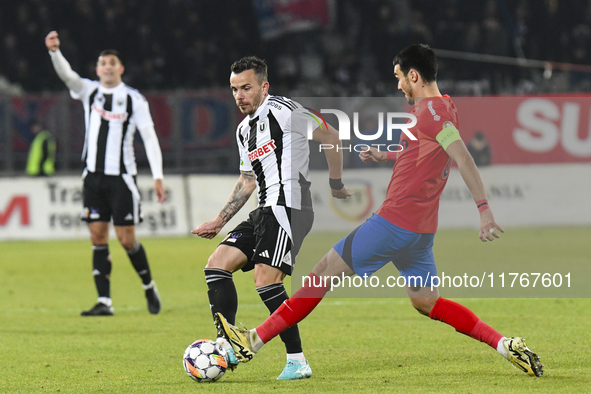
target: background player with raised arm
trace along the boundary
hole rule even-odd
[[[110,287],[111,259],[108,246],[109,232],[109,223],[112,217],[118,240],[126,251],[134,268],[140,277],[150,313],[157,314],[161,308],[161,302],[156,285],[152,278],[145,250],[135,236],[135,225],[142,221],[140,196],[135,177],[137,173],[133,143],[135,131],[140,131],[154,180],[154,190],[160,204],[166,199],[166,191],[163,185],[162,155],[147,101],[139,92],[122,82],[124,67],[118,53],[113,50],[102,51],[98,58],[96,69],[99,82],[83,78],[73,71],[59,49],[60,43],[57,32],[53,31],[47,35],[45,40],[55,71],[70,90],[72,98],[80,100],[84,107],[86,131],[83,158],[85,162],[83,194],[84,211],[81,218],[88,223],[93,251],[93,273],[98,296],[98,303],[90,310],[82,312],[82,316],[113,315]]]
[[[237,128],[236,135],[240,156],[240,176],[228,201],[217,216],[212,221],[200,225],[193,233],[210,240],[219,233],[223,227],[244,205],[254,190],[258,188],[258,208],[250,212],[248,220],[241,223],[228,234],[209,258],[204,271],[208,287],[209,302],[213,314],[220,312],[234,324],[238,305],[237,292],[231,275],[239,269],[245,271],[254,270],[254,278],[257,291],[271,314],[289,297],[282,282],[286,275],[291,275],[296,256],[306,235],[312,227],[313,215],[308,165],[309,161],[309,148],[307,134],[308,119],[302,106],[288,98],[270,95],[266,62],[255,57],[246,57],[235,62],[231,67],[230,85],[237,105],[242,113],[247,115]],[[294,325],[280,334],[287,350],[287,364],[278,379],[289,380],[311,377],[312,371],[304,356],[298,326]],[[352,194],[341,182],[342,168],[342,151],[332,150],[326,152],[332,195],[337,198],[346,198]],[[313,140],[340,147],[338,132],[330,126],[313,130]],[[233,349],[219,334],[219,340],[229,350]],[[236,357],[230,351],[230,364],[237,365]]]
[[[417,125],[409,130],[418,140],[412,140],[403,133],[400,144],[406,148],[396,155],[371,149],[359,155],[364,162],[375,161],[396,160],[385,201],[373,216],[336,244],[312,270],[308,282],[262,324],[253,330],[243,330],[230,325],[223,315],[216,315],[216,322],[243,361],[248,361],[266,343],[285,329],[302,320],[318,305],[330,287],[330,283],[321,281],[320,277],[350,275],[369,276],[391,261],[407,280],[407,292],[413,306],[422,314],[451,325],[459,332],[486,343],[524,372],[532,376],[542,376],[543,370],[539,357],[528,348],[523,337],[506,338],[481,320],[469,309],[455,302],[440,297],[438,287],[431,287],[431,280],[437,273],[432,248],[437,225],[439,200],[447,179],[451,159],[457,163],[460,172],[474,199],[480,213],[480,238],[484,243],[500,237],[496,231],[505,232],[496,222],[487,201],[485,190],[477,168],[459,135],[457,113],[451,98],[440,94],[436,81],[438,67],[435,53],[427,45],[412,45],[399,52],[394,61],[394,73],[398,81],[398,88],[403,91],[409,103],[414,105],[413,113],[417,119]],[[419,283],[410,281],[409,277],[420,277]]]

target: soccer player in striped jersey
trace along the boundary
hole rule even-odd
[[[487,201],[486,193],[478,170],[459,134],[456,108],[449,96],[441,96],[436,81],[438,65],[435,54],[427,45],[408,46],[398,54],[394,61],[394,73],[398,81],[398,87],[414,107],[413,113],[417,119],[416,126],[409,129],[416,141],[402,132],[400,144],[405,148],[400,153],[378,151],[375,147],[359,154],[363,162],[395,160],[392,177],[388,187],[386,200],[373,216],[336,244],[313,269],[308,282],[301,288],[261,325],[252,330],[243,330],[232,325],[220,314],[215,316],[216,324],[233,346],[240,361],[249,361],[262,346],[284,330],[305,318],[318,305],[332,284],[320,278],[347,275],[369,276],[391,261],[407,281],[407,290],[412,306],[424,315],[451,325],[457,331],[489,345],[519,369],[531,376],[542,376],[543,370],[539,357],[528,348],[524,339],[519,337],[507,338],[482,321],[469,309],[453,301],[440,297],[437,283],[433,284],[432,279],[437,273],[432,247],[437,227],[439,200],[447,180],[451,159],[455,162],[480,212],[480,238],[483,242],[492,241],[504,231],[496,222]]]
[[[210,257],[204,270],[207,284],[210,306],[213,314],[221,312],[234,324],[238,305],[236,289],[231,275],[239,269],[245,271],[254,270],[255,285],[262,300],[272,314],[288,297],[283,282],[286,275],[291,275],[296,256],[304,238],[312,227],[313,215],[309,175],[308,119],[302,106],[288,98],[270,95],[266,62],[255,57],[246,57],[235,62],[231,67],[230,85],[237,105],[242,113],[247,115],[237,128],[236,135],[240,157],[240,176],[228,201],[217,216],[212,221],[200,225],[193,233],[208,239],[212,239],[246,202],[254,190],[258,188],[258,208],[251,212],[248,219],[230,231]],[[298,327],[294,325],[281,334],[287,353],[287,363],[278,380],[291,380],[311,377],[312,371],[303,353]],[[342,183],[342,151],[331,150],[326,152],[332,196],[336,198],[346,198],[352,194]],[[328,124],[312,131],[313,140],[340,147],[338,132]],[[238,362],[229,343],[219,334],[219,341],[230,351],[231,363],[234,367]]]
[[[150,313],[157,314],[161,308],[159,293],[152,277],[145,250],[135,236],[135,225],[142,221],[139,191],[135,179],[137,172],[133,145],[134,135],[137,129],[142,136],[154,181],[154,189],[158,200],[161,204],[166,198],[166,191],[163,185],[162,155],[147,101],[139,92],[122,82],[124,67],[118,53],[113,50],[105,50],[99,55],[96,67],[98,81],[82,78],[73,71],[59,49],[60,43],[57,32],[51,31],[45,40],[56,73],[69,89],[71,97],[83,102],[86,131],[83,158],[85,162],[83,193],[83,211],[81,219],[87,222],[91,238],[93,254],[93,273],[99,301],[92,309],[82,312],[82,316],[105,316],[114,315],[110,291],[111,259],[108,246],[109,232],[109,223],[112,217],[117,238],[126,251],[133,266],[140,277]]]

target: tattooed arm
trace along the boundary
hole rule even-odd
[[[223,227],[245,204],[256,187],[256,181],[254,172],[250,171],[241,171],[241,175],[235,185],[232,194],[216,219],[220,219]]]
[[[241,175],[236,183],[232,192],[228,200],[218,215],[212,221],[202,224],[196,229],[192,231],[192,233],[207,239],[212,239],[220,232],[223,227],[246,203],[256,187],[256,179],[253,171],[241,171]]]

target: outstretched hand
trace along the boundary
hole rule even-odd
[[[344,186],[339,190],[331,189],[331,192],[332,196],[338,199],[346,199],[350,196],[354,194],[354,192],[349,190],[346,186]]]
[[[58,37],[58,33],[56,31],[52,31],[46,36],[45,41],[45,43],[49,51],[55,52],[58,49],[60,45],[60,41]]]
[[[495,222],[493,214],[490,208],[481,212],[481,216],[479,237],[483,242],[492,241],[496,238],[500,238],[500,235],[495,231],[497,230],[504,234],[504,229],[499,225]]]
[[[387,153],[383,151],[379,151],[377,148],[373,147],[368,147],[370,148],[361,152],[360,152],[359,156],[361,160],[365,163],[374,162],[383,162],[387,161]]]
[[[221,221],[217,218],[209,222],[201,224],[198,228],[192,231],[192,234],[198,235],[200,237],[207,239],[212,239],[220,232],[224,225]]]

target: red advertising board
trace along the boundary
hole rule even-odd
[[[580,162],[591,162],[591,96],[531,96],[527,97],[460,97],[452,98],[458,109],[460,124],[460,132],[467,145],[478,131],[484,136],[489,145],[492,159],[491,164],[575,163]]]

